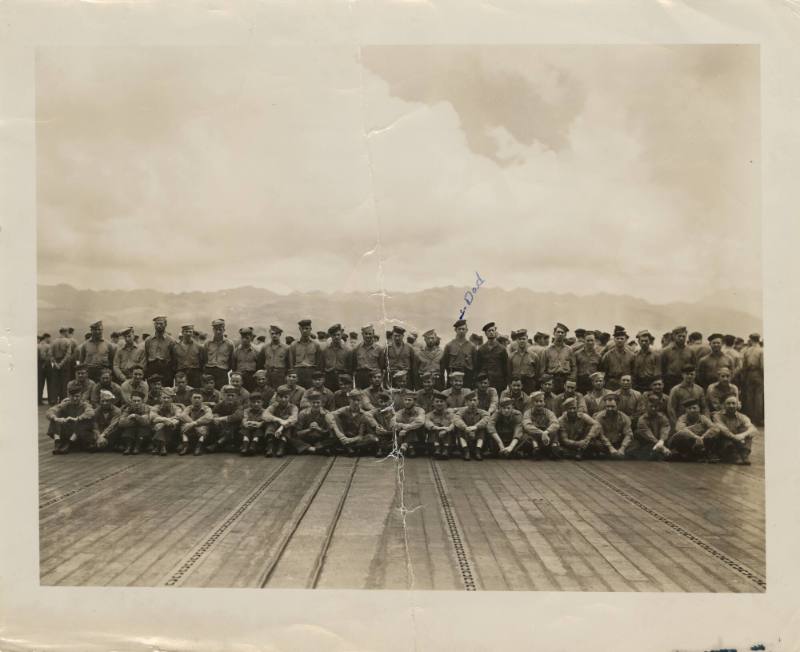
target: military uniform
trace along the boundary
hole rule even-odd
[[[661,375],[661,359],[660,352],[651,349],[647,350],[640,349],[633,357],[632,374],[633,388],[640,392],[648,391],[653,380]]]
[[[243,387],[249,391],[254,387],[255,383],[254,377],[257,370],[258,352],[251,344],[242,342],[234,348],[233,358],[231,370],[241,374]],[[252,329],[246,329],[246,331],[252,334]],[[244,328],[239,332],[245,332]]]
[[[271,342],[261,348],[259,366],[267,372],[267,381],[270,386],[274,387],[278,387],[284,384],[287,371],[289,367],[289,351],[287,346],[279,342]],[[283,332],[273,325],[270,331],[279,334]]]
[[[594,389],[585,395],[586,412],[591,416],[593,416],[600,412],[604,409],[604,397],[612,392],[604,387],[599,393]]]
[[[518,339],[510,345],[507,352],[508,360],[508,383],[512,377],[520,377],[523,391],[527,394],[538,389],[539,385],[538,379],[543,373],[541,357],[528,345],[526,336],[518,333]]]
[[[174,350],[177,372],[185,372],[188,385],[195,387],[199,387],[202,383],[202,375],[205,362],[205,350],[191,338],[186,339],[181,338],[175,342]]]
[[[380,366],[388,383],[389,376],[399,371],[405,371],[408,385],[412,389],[416,386],[417,368],[416,349],[407,343],[402,341],[399,345],[392,340],[387,343],[380,357]],[[393,332],[397,333],[404,334],[405,330],[396,326]]]
[[[466,396],[469,392],[469,390],[463,387],[458,389],[452,387],[445,389],[442,393],[446,398],[446,404],[448,408],[455,409],[464,407],[466,400]]]
[[[315,450],[326,451],[333,447],[337,441],[331,428],[328,417],[329,411],[323,408],[317,409],[310,407],[306,407],[299,412],[293,438],[289,442],[297,453],[302,453],[311,448]]]
[[[715,430],[711,438],[710,448],[721,459],[726,462],[739,461],[748,464],[753,438],[757,435],[757,430],[748,417],[740,412],[730,415],[724,410],[713,413],[713,422],[715,426]]]
[[[575,351],[577,390],[582,393],[588,392],[592,386],[590,376],[600,370],[601,358],[600,352],[594,347],[590,350],[585,346]]]
[[[114,405],[119,406],[123,405],[123,400],[121,386],[112,381],[105,385],[100,382],[95,383],[91,388],[89,395],[89,401],[95,408],[100,402],[100,393],[103,389],[110,392],[114,395]]]
[[[476,388],[475,392],[478,399],[478,408],[487,412],[488,414],[492,414],[497,411],[499,403],[499,397],[498,390],[491,386],[485,389],[485,391],[479,388]]]
[[[443,356],[443,349],[439,346],[434,346],[431,348],[427,347],[416,350],[417,362],[417,369],[419,377],[426,373],[430,373],[434,379],[434,388],[440,390],[444,388],[444,380],[441,371],[441,360]]]
[[[509,382],[509,358],[507,350],[495,338],[489,340],[478,348],[476,355],[476,372],[480,373],[484,373],[488,376],[490,384],[498,392],[503,391],[507,386]]]
[[[574,417],[565,411],[558,420],[559,438],[562,455],[576,459],[580,459],[585,456],[604,452],[599,438],[601,431],[599,424],[585,412],[578,412]]]
[[[500,408],[496,413],[490,416],[486,425],[487,431],[491,438],[493,451],[496,453],[500,451],[500,446],[507,447],[516,439],[515,452],[523,452],[519,450],[525,443],[525,437],[522,426],[522,415],[519,411],[515,409],[508,415],[503,414]]]
[[[753,423],[760,426],[764,424],[764,371],[763,348],[757,343],[753,343],[744,349],[742,356],[742,363],[741,378],[743,395],[742,396],[742,411],[749,416]]]
[[[714,450],[714,441],[716,428],[712,421],[705,415],[699,414],[696,419],[691,419],[689,414],[685,413],[679,417],[675,426],[675,431],[668,441],[668,446],[675,456],[686,459],[706,459]]]
[[[566,391],[563,393],[555,396],[555,399],[552,410],[558,419],[565,413],[564,404],[566,400],[571,398],[575,400],[577,407],[578,413],[588,413],[588,411],[585,397],[581,393],[576,391],[568,395]]]
[[[604,354],[601,359],[600,366],[600,370],[605,373],[607,387],[612,390],[617,390],[620,386],[620,378],[624,375],[632,375],[633,369],[634,354],[630,349],[625,346],[621,349],[616,346]]]
[[[244,408],[238,397],[232,398],[232,393],[226,393],[225,388],[231,386],[224,386],[222,392],[223,399],[212,408],[213,419],[209,427],[209,436],[213,443],[207,447],[208,452],[231,450],[238,450],[240,446],[240,429],[244,412]]]
[[[177,448],[180,435],[180,417],[183,411],[182,406],[171,401],[168,405],[163,403],[152,408],[150,414],[150,420],[153,430],[153,438],[155,447],[154,452],[160,452],[161,455],[165,455],[168,449]],[[166,391],[170,391],[169,388],[165,388]]]
[[[157,374],[161,375],[165,386],[172,386],[176,367],[175,350],[175,340],[165,333],[156,332],[145,341],[144,350],[146,362],[145,367],[145,376],[149,377],[150,375]]]
[[[57,404],[59,401],[67,398],[67,386],[73,376],[74,354],[74,342],[63,334],[54,340],[50,346],[51,368],[51,372],[53,375],[55,391],[51,395],[48,388],[48,399],[51,404]]]
[[[117,450],[121,442],[120,441],[119,421],[122,413],[120,408],[112,404],[107,407],[100,406],[95,409],[92,423],[94,444],[99,447],[106,447],[110,450]]]
[[[215,383],[215,387],[219,389],[228,383],[228,374],[233,366],[234,345],[231,341],[224,337],[217,337],[205,342],[204,349],[204,358],[205,362],[204,373],[213,376]]]
[[[315,341],[309,338],[305,339],[301,335],[301,338],[290,345],[288,357],[290,367],[296,371],[298,378],[298,384],[306,389],[311,387],[312,374],[316,371],[321,371],[323,367],[322,351],[319,344]],[[302,326],[305,322],[311,323],[307,320],[303,320],[298,323]]]
[[[136,394],[141,396],[144,402],[149,394],[150,389],[148,383],[143,380],[137,383],[134,382],[132,378],[123,382],[120,386],[120,391],[122,398],[124,404],[129,404],[133,395]]]
[[[149,408],[143,401],[137,405],[128,404],[123,408],[120,417],[119,425],[121,430],[121,440],[125,447],[124,454],[138,454],[141,450],[150,440],[152,436]]]
[[[554,413],[549,409],[532,406],[522,415],[522,424],[523,430],[529,438],[533,452],[547,453],[551,458],[560,456],[559,431],[558,421]]]
[[[615,450],[624,455],[633,438],[630,418],[625,414],[619,411],[611,412],[606,409],[604,409],[593,416],[600,426],[601,430],[600,436],[605,448],[605,453],[608,454]]]
[[[347,452],[363,452],[369,449],[375,448],[378,442],[378,437],[374,434],[377,426],[370,413],[358,407],[354,409],[349,405],[327,414],[328,423],[339,443],[339,447]],[[358,390],[351,390],[351,395]]]
[[[117,348],[114,357],[113,367],[114,375],[120,384],[131,378],[132,371],[134,367],[139,366],[144,369],[146,363],[144,350],[138,347],[133,342],[127,343]]]
[[[453,412],[453,420],[458,438],[466,459],[469,459],[469,451],[473,448],[473,453],[480,461],[483,445],[488,435],[488,422],[493,415],[479,408],[473,408],[468,405]]]
[[[370,387],[372,375],[375,371],[381,371],[381,364],[380,360],[382,352],[382,347],[374,340],[369,344],[365,341],[357,345],[353,351],[351,361],[356,388],[363,389]],[[362,329],[362,332],[371,332],[366,329]]]
[[[724,386],[719,382],[715,382],[708,386],[706,393],[707,401],[707,406],[710,412],[715,412],[721,409],[726,398],[730,396],[735,396],[738,400],[740,396],[739,390],[737,386],[729,382]]]
[[[255,407],[250,405],[244,409],[240,429],[241,445],[240,454],[247,455],[258,452],[259,444],[265,433],[266,423],[264,419],[264,410],[263,406]]]
[[[696,367],[697,363],[695,351],[684,344],[680,347],[672,344],[662,350],[661,355],[661,374],[664,380],[665,392],[669,394],[670,390],[682,381],[682,371],[686,365]]]
[[[499,401],[500,403],[505,399],[511,399],[514,409],[520,412],[520,414],[524,413],[529,407],[529,395],[523,391],[521,391],[517,394],[514,393],[511,388],[507,388],[500,394]]]
[[[115,349],[112,344],[99,337],[98,339],[92,339],[86,340],[78,347],[78,361],[86,367],[90,379],[96,382],[99,380],[101,371],[105,368],[112,369]]]
[[[425,425],[428,435],[428,440],[433,446],[433,451],[435,456],[445,458],[449,457],[451,447],[455,442],[455,432],[456,430],[452,411],[444,407],[440,410],[433,409],[425,415]]]
[[[543,373],[552,376],[554,385],[554,391],[559,393],[563,391],[564,382],[568,379],[575,380],[577,374],[576,367],[575,354],[569,346],[563,343],[561,345],[554,343],[545,349],[543,356]]]
[[[697,365],[697,384],[706,389],[710,385],[718,380],[718,376],[720,368],[729,368],[733,374],[733,360],[727,355],[721,351],[717,353],[713,352],[700,359]]]
[[[53,454],[63,454],[69,451],[71,443],[76,442],[80,447],[88,449],[94,447],[95,443],[93,426],[94,410],[88,400],[81,399],[76,402],[68,397],[58,404],[49,408],[46,414],[49,422],[47,435],[54,440]],[[69,389],[68,394],[76,393],[76,389]],[[68,421],[59,421],[66,418]]]
[[[708,414],[704,389],[698,385],[693,383],[690,387],[682,383],[673,388],[669,394],[668,409],[669,418],[672,423],[676,423],[678,418],[683,414],[683,403],[690,399],[697,399],[701,408],[701,413]]]
[[[453,338],[444,348],[442,357],[440,363],[441,372],[450,374],[457,371],[464,373],[464,385],[467,387],[472,387],[476,363],[477,351],[475,346],[467,339]]]
[[[178,452],[181,455],[185,454],[190,447],[194,447],[194,454],[198,455],[202,454],[205,440],[208,435],[210,425],[213,418],[212,408],[204,403],[197,407],[191,404],[185,407],[180,416],[182,424],[181,429],[181,437],[182,441],[181,446]]]
[[[670,423],[667,417],[657,411],[653,413],[648,411],[638,417],[632,441],[626,452],[627,456],[639,459],[664,459],[667,455],[666,447],[670,434]]]
[[[332,393],[339,389],[339,376],[344,373],[349,373],[352,367],[352,352],[341,339],[331,339],[330,343],[322,350],[322,362],[325,375],[325,385]],[[342,329],[338,324],[331,327],[328,332],[332,337]]]
[[[418,448],[422,446],[426,443],[426,434],[425,430],[426,418],[424,410],[416,405],[413,405],[409,408],[404,407],[395,413],[395,422],[398,429],[398,439],[401,444],[401,451],[408,451],[408,455],[412,457],[416,454]]]

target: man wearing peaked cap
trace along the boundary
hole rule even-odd
[[[349,372],[352,367],[352,352],[347,346],[342,339],[343,331],[341,324],[336,323],[328,328],[328,333],[331,339],[322,352],[322,364],[325,376],[325,386],[332,392],[336,392],[339,388],[339,378],[341,374]]]
[[[563,392],[564,382],[567,378],[575,380],[577,371],[576,366],[575,355],[571,348],[565,343],[565,337],[569,329],[561,323],[557,323],[554,329],[554,342],[543,351],[543,373],[553,376],[554,392],[559,393]]]
[[[81,343],[78,349],[78,361],[86,366],[89,378],[94,382],[99,381],[100,373],[103,368],[112,368],[115,350],[114,344],[107,342],[103,339],[103,326],[102,321],[98,321],[90,325],[91,332],[90,338]]]
[[[499,393],[507,387],[509,374],[509,359],[508,350],[497,341],[497,330],[495,322],[489,322],[482,327],[488,341],[479,347],[476,353],[476,373],[484,373],[488,376],[490,385]]]
[[[202,384],[202,369],[204,362],[204,349],[194,340],[194,325],[190,324],[184,324],[181,328],[181,336],[175,343],[175,353],[176,373],[181,372],[185,375],[188,386],[192,388],[200,388]]]
[[[215,387],[219,389],[228,383],[228,375],[234,364],[233,360],[235,347],[233,343],[225,336],[225,319],[216,319],[212,321],[213,337],[205,342],[203,347],[204,365],[204,373],[214,376]]]
[[[471,388],[473,384],[473,378],[477,363],[477,348],[467,337],[467,325],[466,320],[460,319],[454,323],[455,337],[445,345],[440,363],[440,368],[443,378],[445,373],[449,375],[453,372],[458,371],[464,373],[464,386]]]
[[[311,377],[314,371],[321,371],[323,367],[322,350],[319,343],[312,339],[312,323],[310,319],[303,319],[298,322],[300,333],[300,338],[289,346],[289,366],[295,369],[298,377],[298,384],[305,389],[311,388]]]
[[[415,388],[417,379],[417,357],[415,348],[404,340],[405,328],[396,324],[391,331],[391,339],[388,340],[380,358],[381,368],[387,383],[391,374],[396,371],[403,371],[407,373],[406,382],[408,387]]]
[[[144,345],[145,363],[145,372],[146,376],[156,373],[161,374],[165,385],[172,385],[176,366],[175,340],[166,333],[167,318],[163,316],[153,317],[154,329],[154,334],[148,338]]]

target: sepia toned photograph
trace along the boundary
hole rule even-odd
[[[245,47],[40,47],[35,62],[38,370],[39,578],[41,586],[721,593],[766,592],[764,354],[761,188],[761,68],[759,45],[475,45],[308,45],[265,48],[256,56]]]

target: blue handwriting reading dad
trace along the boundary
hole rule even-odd
[[[469,290],[465,291],[464,298],[465,306],[459,311],[459,319],[463,319],[468,307],[473,302],[478,291],[481,286],[485,281],[477,271],[476,274],[476,284]]]

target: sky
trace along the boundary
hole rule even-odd
[[[697,300],[735,287],[756,294],[761,286],[759,55],[757,46],[420,46],[212,48],[61,48],[40,50],[37,59],[38,282],[96,289],[216,290],[252,284],[281,293],[313,291],[413,291],[435,286],[469,286],[477,271],[492,286],[581,294],[629,294],[657,303]]]

